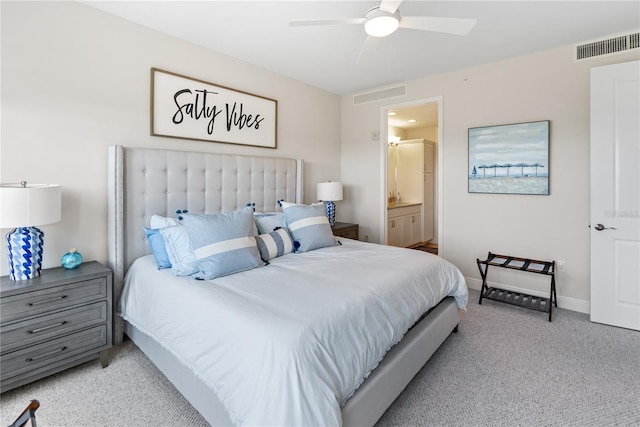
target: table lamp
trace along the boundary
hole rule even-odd
[[[40,276],[42,265],[43,243],[43,232],[36,227],[61,221],[61,185],[47,184],[27,184],[26,180],[20,183],[0,184],[0,227],[14,229],[6,235],[10,279],[16,281],[27,280]]]
[[[335,220],[336,206],[334,202],[343,200],[343,185],[339,182],[332,182],[322,182],[317,184],[317,198],[325,204],[326,213],[332,228],[335,224]]]

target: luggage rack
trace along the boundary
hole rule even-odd
[[[479,305],[484,298],[549,313],[549,321],[552,322],[552,309],[553,305],[557,306],[556,286],[555,275],[555,261],[544,261],[517,257],[506,255],[493,254],[489,252],[486,260],[476,259],[483,282],[480,294]],[[493,266],[547,275],[551,276],[550,290],[549,299],[545,298],[488,286],[486,281],[489,266]]]

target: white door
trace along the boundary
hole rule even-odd
[[[640,105],[640,60],[613,65],[593,68],[591,72],[591,321],[632,329],[640,330]]]

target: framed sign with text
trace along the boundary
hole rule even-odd
[[[276,148],[277,136],[277,101],[275,100],[173,73],[155,68],[151,68],[151,136],[157,136],[237,144],[270,148]]]

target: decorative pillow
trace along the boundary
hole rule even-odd
[[[197,264],[191,248],[186,229],[176,219],[157,215],[152,215],[150,222],[150,229],[158,232],[162,238],[165,250],[168,260],[164,265],[168,265],[176,275],[182,276],[194,274],[197,270]],[[151,249],[159,268],[162,268],[156,257],[156,248],[161,255],[160,244],[158,244],[154,250],[154,243],[150,238]]]
[[[293,251],[294,247],[294,243],[288,231],[284,228],[280,228],[270,233],[266,233],[256,236],[257,246],[263,261],[268,262],[268,260],[287,254]]]
[[[246,208],[232,212],[210,215],[185,213],[181,214],[181,222],[188,232],[198,268],[196,278],[208,280],[264,265],[261,260],[253,230],[254,225],[252,207]]]
[[[336,245],[336,241],[334,237],[326,215],[326,212],[323,204],[315,205],[300,205],[292,204],[283,208],[284,214],[288,228],[294,240],[299,246],[296,252],[305,252],[324,247]]]
[[[253,235],[256,236],[259,234],[260,234],[256,223],[254,220],[253,229]],[[249,208],[251,208],[255,216],[255,203],[248,203],[245,205]]]
[[[171,264],[171,268],[174,273],[179,276],[187,276],[195,274],[198,270],[198,263],[192,248],[187,229],[182,225],[179,224],[174,226],[168,226],[159,230],[164,240],[167,253]]]
[[[164,217],[159,215],[152,215],[150,222],[150,228],[155,229],[160,229],[165,228],[171,226],[177,226],[182,225],[176,219],[168,217]]]
[[[278,203],[279,205],[283,210],[288,207],[293,206],[324,206],[324,202],[317,202],[313,203],[310,205],[298,204],[290,202],[287,202],[283,200],[279,200]]]
[[[278,204],[283,210],[284,212],[284,209],[291,206],[295,206],[297,204],[295,203],[287,202],[283,200],[278,200]]]
[[[158,269],[162,269],[171,268],[171,264],[166,248],[164,239],[161,234],[159,229],[155,229],[143,227],[143,229],[148,241]]]
[[[273,213],[254,213],[254,218],[259,234],[268,234],[272,232],[278,228],[284,228],[286,227],[284,214],[279,212],[275,212]]]

